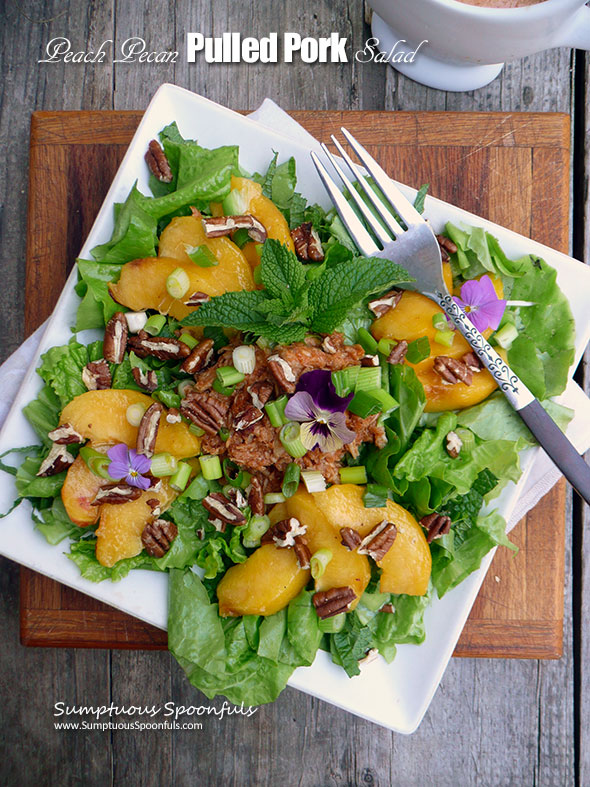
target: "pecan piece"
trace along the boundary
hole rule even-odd
[[[317,592],[313,595],[312,600],[318,616],[322,619],[334,616],[342,612],[347,611],[351,604],[357,597],[354,591],[351,587],[345,586]]]
[[[214,340],[207,338],[197,344],[186,358],[180,368],[184,372],[188,374],[195,374],[204,368],[212,359],[214,352]]]
[[[450,259],[450,254],[456,253],[458,249],[455,243],[450,239],[443,235],[439,234],[435,235],[441,250],[441,257],[444,263]]]
[[[295,553],[298,565],[302,569],[307,569],[310,567],[311,553],[307,544],[307,540],[302,536],[294,536],[294,542],[293,549]]]
[[[367,554],[376,562],[382,560],[393,544],[397,535],[397,530],[396,525],[385,520],[371,530],[369,534],[362,540],[357,550],[358,554]]]
[[[128,337],[128,325],[125,316],[122,312],[116,312],[110,319],[106,325],[103,344],[103,351],[104,359],[111,363],[119,364],[123,361]]]
[[[471,371],[476,373],[481,371],[483,369],[483,365],[481,361],[474,351],[471,351],[462,356],[461,360]]]
[[[394,289],[379,298],[369,302],[368,307],[374,313],[376,317],[380,317],[392,309],[396,307],[403,294],[400,290]]]
[[[176,537],[178,533],[177,527],[173,522],[162,519],[157,519],[147,524],[144,529],[141,537],[142,543],[148,555],[158,558],[163,557],[169,550],[172,542]]]
[[[82,381],[88,390],[101,390],[110,388],[112,382],[110,370],[108,363],[103,359],[88,363],[82,371]]]
[[[264,534],[261,540],[262,544],[274,542],[277,546],[285,548],[294,546],[296,537],[305,535],[307,528],[296,517],[291,517],[280,521],[275,524]]]
[[[303,261],[312,261],[321,262],[324,258],[324,251],[318,233],[314,230],[311,222],[305,222],[291,231],[291,235],[297,256]]]
[[[91,503],[92,507],[105,504],[123,504],[129,501],[135,500],[139,498],[142,490],[137,487],[131,486],[121,482],[116,482],[104,486],[99,489],[94,499]]]
[[[446,436],[446,450],[451,458],[456,458],[459,456],[461,449],[463,445],[462,441],[458,434],[454,431],[450,431]]]
[[[245,430],[262,419],[264,414],[261,410],[253,405],[249,405],[238,417],[233,426],[234,430],[237,431]]]
[[[79,444],[83,443],[85,438],[81,435],[68,423],[64,423],[48,433],[49,439],[56,443],[61,445],[74,444]]]
[[[247,390],[251,397],[253,405],[261,410],[266,403],[268,402],[274,391],[274,385],[269,381],[261,380],[248,387]]]
[[[253,216],[249,214],[234,216],[208,217],[202,219],[203,226],[207,237],[214,238],[226,236],[239,229],[247,229],[249,237],[257,243],[263,243],[267,237],[267,233],[265,227]]]
[[[229,500],[235,505],[239,508],[244,508],[248,505],[248,501],[244,493],[241,488],[237,487],[231,487],[226,490],[226,495]]]
[[[292,368],[289,363],[282,358],[277,354],[268,357],[267,360],[268,365],[276,381],[285,392],[292,393],[295,391],[295,386],[296,378]]]
[[[166,183],[172,182],[173,176],[168,160],[163,150],[157,140],[154,139],[149,142],[148,149],[145,155],[145,160],[151,173],[161,182]]]
[[[198,291],[196,291],[189,296],[188,300],[184,301],[185,305],[190,307],[197,306],[210,300],[210,296],[208,294]]]
[[[368,354],[361,358],[360,365],[363,367],[376,367],[380,365],[379,358],[378,354],[372,355]]]
[[[213,492],[206,496],[202,501],[203,507],[214,517],[219,519],[223,522],[232,525],[240,525],[245,523],[246,519],[244,515],[236,505],[228,500],[224,495],[218,492]]]
[[[434,370],[442,377],[444,381],[450,384],[455,384],[462,382],[467,386],[471,385],[473,375],[471,370],[466,364],[459,360],[446,356],[441,355],[435,358],[433,366]]]
[[[182,418],[179,409],[170,407],[166,415],[166,422],[170,424],[174,424],[182,422]]]
[[[394,347],[393,347],[387,359],[388,363],[393,364],[400,364],[404,361],[408,348],[408,341],[402,340]]]
[[[161,403],[155,402],[145,411],[139,426],[136,443],[136,448],[137,452],[148,457],[153,457],[159,427],[160,417],[164,409]]]
[[[226,426],[226,413],[219,405],[214,397],[205,393],[200,395],[193,395],[189,398],[185,398],[180,405],[180,411],[182,415],[186,417],[209,434],[216,435],[220,429]]]
[[[389,614],[393,614],[395,611],[395,607],[390,603],[385,603],[379,610],[379,612],[381,612]]]
[[[67,469],[73,462],[74,458],[69,452],[64,444],[53,443],[47,457],[43,460],[36,475],[39,477],[46,477],[55,475]]]
[[[144,371],[138,367],[132,367],[132,375],[137,385],[145,390],[152,392],[156,390],[158,386],[157,373],[153,370]]]
[[[430,543],[435,539],[449,532],[452,523],[450,518],[435,512],[420,519],[420,525],[427,530],[427,542]]]
[[[158,518],[161,512],[161,504],[158,498],[151,498],[146,501],[146,503],[151,510],[151,512],[153,517]]]
[[[250,484],[250,491],[248,497],[248,503],[253,515],[265,515],[265,506],[262,485],[260,479],[256,476],[252,476]]]
[[[340,348],[340,347],[334,340],[332,336],[328,335],[323,338],[322,344],[322,349],[325,353],[330,354],[336,354]]]
[[[142,330],[137,336],[132,336],[128,338],[128,347],[134,351],[138,357],[144,358],[149,356],[153,356],[161,360],[175,360],[187,357],[190,353],[190,348],[185,343],[172,338],[156,337],[152,337]]]
[[[349,527],[341,527],[340,530],[341,541],[342,545],[346,547],[350,552],[360,545],[362,540],[358,532],[353,529]]]

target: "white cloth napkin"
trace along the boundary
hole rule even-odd
[[[0,389],[2,396],[0,403],[0,427],[1,427],[39,344],[40,339],[45,328],[43,323],[0,367]],[[522,494],[508,523],[509,530],[551,489],[561,476],[560,472],[545,453],[540,452],[531,470]],[[261,106],[250,115],[252,119],[264,126],[316,149],[321,150],[318,142],[272,100],[266,98]],[[575,401],[576,417],[568,430],[568,434],[580,452],[588,450],[590,446],[590,401],[574,382],[569,384],[568,392]]]

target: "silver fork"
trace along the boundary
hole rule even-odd
[[[590,505],[590,469],[572,444],[557,426],[531,392],[475,327],[450,294],[443,279],[441,251],[434,233],[424,219],[370,154],[346,129],[342,128],[344,136],[389,203],[385,204],[364,177],[338,140],[332,135],[332,140],[353,177],[377,212],[378,220],[358,193],[343,168],[322,142],[322,148],[378,242],[371,235],[341,192],[315,152],[310,153],[319,175],[331,198],[341,219],[362,255],[390,259],[407,268],[416,281],[403,287],[419,291],[437,303],[469,343],[474,351],[496,381],[500,389],[553,461],[584,500]]]

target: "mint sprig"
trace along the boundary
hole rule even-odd
[[[185,318],[182,324],[233,328],[285,344],[303,340],[307,332],[331,333],[342,323],[351,309],[369,297],[400,283],[414,281],[406,270],[392,261],[376,258],[355,257],[323,270],[310,281],[307,275],[309,269],[317,273],[317,268],[305,267],[289,249],[276,240],[268,239],[264,245],[261,258],[261,278],[264,290],[231,292],[214,297]]]

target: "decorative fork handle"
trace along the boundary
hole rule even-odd
[[[475,353],[488,370],[512,406],[520,416],[536,439],[563,474],[584,500],[590,505],[590,469],[582,457],[544,409],[528,388],[512,370],[475,327],[450,294],[436,291],[433,298],[466,339]]]

